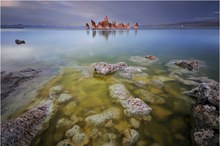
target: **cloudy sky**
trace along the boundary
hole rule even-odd
[[[121,1],[122,2],[112,1],[109,2],[99,1],[94,2],[88,1],[81,2],[65,1],[1,1],[1,24],[17,24],[40,25],[67,26],[83,26],[86,22],[90,22],[90,18],[96,21],[100,21],[107,15],[110,20],[116,20],[127,23],[128,22],[133,23],[137,22],[141,25],[146,24],[146,25],[157,24],[163,24],[179,22],[188,21],[215,20],[219,18],[219,1],[193,1],[195,2],[187,1],[153,1],[141,1],[137,2],[127,1],[129,2]]]

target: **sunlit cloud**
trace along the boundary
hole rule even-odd
[[[18,7],[19,6],[19,2],[15,1],[12,1],[9,0],[5,1],[1,1],[1,7]]]

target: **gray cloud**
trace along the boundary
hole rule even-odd
[[[218,1],[210,1],[212,2],[204,1],[191,2],[189,1],[180,2],[174,1],[165,2],[157,1],[153,2],[149,1],[133,2],[135,1],[121,2],[100,2],[102,1],[90,2],[87,1],[83,2],[61,1],[17,1],[15,2],[9,1],[7,2],[2,2],[1,5],[2,11],[1,16],[2,20],[2,24],[24,24],[41,25],[74,26],[79,26],[83,25],[91,19],[98,21],[102,20],[106,15],[109,16],[110,20],[117,20],[125,22],[129,22],[133,23],[138,22],[141,24],[152,24],[171,23],[185,21],[189,21],[201,19],[206,18],[211,18],[218,19],[219,13],[219,6]]]

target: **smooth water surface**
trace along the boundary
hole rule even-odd
[[[51,87],[58,85],[62,85],[67,93],[71,94],[74,98],[64,104],[59,105],[56,115],[51,119],[49,128],[36,138],[32,145],[46,146],[51,145],[55,145],[60,141],[66,139],[65,132],[72,126],[61,129],[55,128],[58,120],[64,118],[71,120],[73,115],[79,119],[76,124],[80,126],[84,133],[88,135],[92,130],[97,129],[101,134],[96,137],[90,137],[88,145],[96,146],[106,143],[105,134],[112,133],[116,135],[115,145],[122,146],[123,131],[127,128],[134,128],[130,122],[131,118],[123,115],[123,108],[112,100],[109,94],[108,87],[113,84],[120,83],[124,84],[131,94],[135,97],[141,98],[153,109],[147,120],[140,120],[140,127],[135,129],[139,132],[140,136],[135,145],[142,146],[160,145],[165,146],[184,146],[193,145],[191,139],[191,131],[193,124],[190,111],[191,107],[194,102],[192,99],[181,94],[184,91],[190,90],[192,87],[184,84],[178,80],[170,78],[169,74],[174,70],[165,65],[171,60],[178,59],[195,59],[203,61],[206,64],[198,71],[190,73],[190,76],[205,76],[218,81],[219,67],[218,29],[189,29],[125,30],[106,31],[68,30],[21,29],[9,30],[2,30],[2,31],[2,45],[1,53],[2,61],[1,63],[2,71],[12,71],[30,67],[42,70],[49,68],[60,68],[60,73],[41,88],[38,92],[35,103],[39,102],[47,97]],[[118,73],[106,77],[94,75],[90,78],[84,77],[81,71],[78,67],[81,66],[85,67],[91,64],[100,61],[114,63],[123,61],[130,65],[142,66],[148,68],[144,72],[145,76],[136,76],[130,81],[121,79]],[[109,121],[107,126],[95,127],[88,126],[83,120],[88,116],[100,113],[110,107],[115,107],[120,109],[121,113],[120,119]],[[160,61],[147,65],[141,65],[131,61],[130,56],[139,56],[143,57],[150,54],[156,56]],[[136,85],[134,81],[141,80],[147,83],[153,79],[159,79],[163,81],[163,87],[159,88],[152,86],[147,86],[141,87]],[[143,94],[140,94],[141,90],[145,90],[156,96],[163,98],[164,102],[160,104],[146,101]],[[14,39],[24,39],[27,43],[23,45],[15,45]],[[16,112],[13,117],[16,117]]]

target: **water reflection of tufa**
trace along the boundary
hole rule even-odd
[[[109,37],[109,36],[113,36],[116,37],[114,36],[119,35],[123,36],[121,35],[127,35],[127,37],[130,33],[130,30],[91,30],[92,32],[92,38],[95,38],[98,33],[99,36],[103,36],[107,41]],[[137,36],[138,30],[132,30],[132,35],[133,33],[136,37]],[[86,32],[89,37],[90,34],[90,30],[87,30]]]

